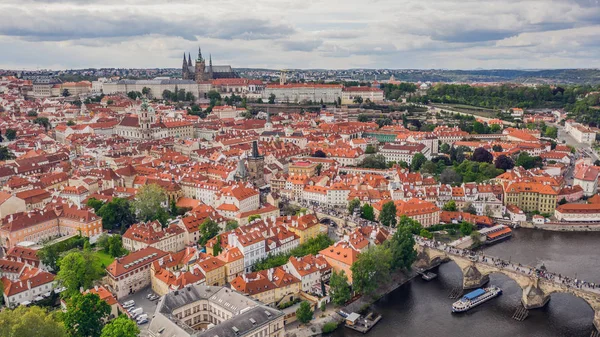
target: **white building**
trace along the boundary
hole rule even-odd
[[[342,97],[342,85],[330,84],[289,83],[291,84],[277,85],[267,85],[263,94],[263,100],[268,100],[271,94],[275,95],[275,101],[278,103],[297,103],[305,101],[311,101],[315,103],[323,102],[326,103],[331,103],[335,102]]]
[[[409,143],[397,144],[387,143],[382,147],[380,148],[379,153],[384,156],[387,162],[394,162],[398,163],[402,161],[411,164],[414,155],[418,153],[422,153],[427,159],[431,159],[431,153],[426,145],[419,143]]]
[[[134,224],[125,232],[122,238],[124,248],[131,252],[139,250],[150,246],[166,252],[177,252],[183,250],[185,247],[186,242],[184,229],[180,227],[175,223],[165,228],[164,229],[158,221]]]
[[[565,131],[573,137],[578,143],[593,144],[596,138],[596,133],[589,128],[581,124],[575,122],[571,120],[565,122]]]

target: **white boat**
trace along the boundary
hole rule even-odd
[[[465,295],[459,300],[453,303],[452,308],[452,312],[464,312],[469,310],[474,307],[483,303],[502,294],[502,289],[496,286],[491,286],[484,288],[480,288],[469,293]]]

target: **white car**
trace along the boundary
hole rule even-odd
[[[135,301],[131,300],[129,301],[128,301],[122,304],[123,308],[127,309],[132,307],[135,306]]]
[[[148,323],[148,319],[146,317],[145,319],[139,320],[137,322],[138,325],[140,325]]]

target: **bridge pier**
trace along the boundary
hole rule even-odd
[[[597,330],[600,332],[600,308],[595,310],[594,320],[593,323]]]
[[[532,284],[528,285],[523,291],[522,296],[522,302],[523,306],[527,309],[532,309],[541,308],[545,306],[550,300],[550,296],[545,294],[539,287],[537,283],[537,279],[535,279]]]
[[[489,282],[489,275],[482,275],[480,271],[476,267],[474,263],[469,264],[463,271],[463,289],[470,289],[479,288]]]

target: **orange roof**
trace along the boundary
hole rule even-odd
[[[360,253],[356,250],[351,247],[348,243],[343,241],[339,241],[331,246],[320,251],[320,254],[324,256],[340,262],[346,265],[351,266],[357,260]]]

